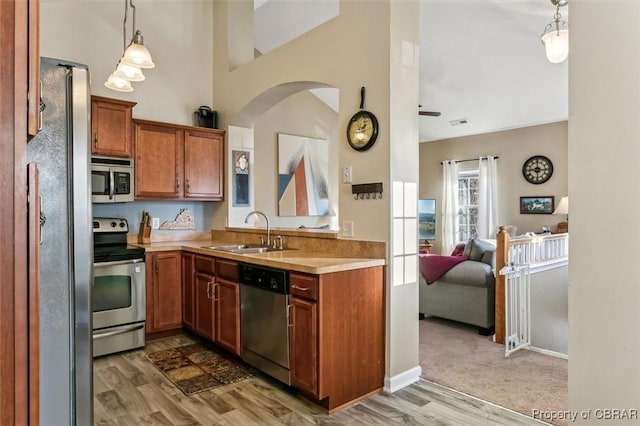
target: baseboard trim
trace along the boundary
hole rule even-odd
[[[531,346],[529,350],[547,355],[568,360],[568,355],[566,354],[561,353],[545,349],[538,348]]]
[[[383,390],[388,393],[392,393],[420,380],[422,370],[420,366],[416,366],[392,377],[384,377],[384,386]]]

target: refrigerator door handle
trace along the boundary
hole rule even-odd
[[[109,199],[112,200],[114,196],[115,192],[115,187],[114,189],[115,184],[114,177],[114,173],[112,168],[109,168]]]
[[[39,198],[39,202],[40,210],[39,214],[40,232],[39,244],[42,245],[44,240],[43,237],[43,226],[45,225],[46,221],[46,217],[42,208],[43,206],[43,198],[42,193],[38,193]]]

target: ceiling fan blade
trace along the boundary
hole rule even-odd
[[[428,116],[439,117],[441,114],[441,112],[431,111],[418,111],[419,115]]]

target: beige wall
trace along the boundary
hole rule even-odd
[[[136,0],[136,26],[143,33],[145,46],[149,49],[156,67],[143,71],[146,81],[133,83],[134,91],[129,93],[116,92],[105,87],[104,82],[113,71],[123,52],[123,37],[124,1],[42,1],[40,15],[41,56],[64,59],[88,65],[91,75],[91,94],[135,101],[134,117],[189,125],[193,124],[193,112],[201,105],[209,105],[215,110],[220,104],[212,99],[212,21],[212,2],[208,0],[170,1]],[[129,8],[127,27],[127,44],[131,38],[132,12]]]
[[[637,44],[640,39],[640,2],[627,0],[610,2],[589,0],[570,3],[571,15],[569,86],[569,191],[571,199],[569,286],[569,405],[571,410],[622,409],[640,409],[640,280],[638,276],[637,246],[640,235],[638,224],[640,205],[638,162],[640,158],[640,51]],[[639,420],[603,421],[591,411],[591,422],[578,421],[583,424],[638,424]],[[604,23],[617,23],[605,31],[593,31]]]
[[[420,198],[436,198],[436,238],[434,252],[439,253],[441,245],[442,170],[441,161],[451,159],[465,159],[476,158],[482,155],[498,155],[499,203],[499,224],[517,225],[518,233],[531,232],[540,232],[543,225],[549,225],[554,232],[557,223],[564,220],[565,216],[530,214],[519,214],[519,196],[554,196],[556,204],[561,197],[568,194],[568,174],[567,121],[549,124],[432,142],[420,143]],[[544,155],[553,162],[554,171],[550,180],[542,184],[536,185],[527,182],[522,175],[522,165],[532,155]],[[460,163],[461,169],[478,165],[474,162]]]

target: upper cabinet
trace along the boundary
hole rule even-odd
[[[135,147],[135,199],[187,199],[217,201],[224,200],[224,130],[201,128],[144,120],[134,119]]]
[[[136,103],[127,101],[96,96],[91,96],[91,154],[116,157],[132,158],[132,110]]]

